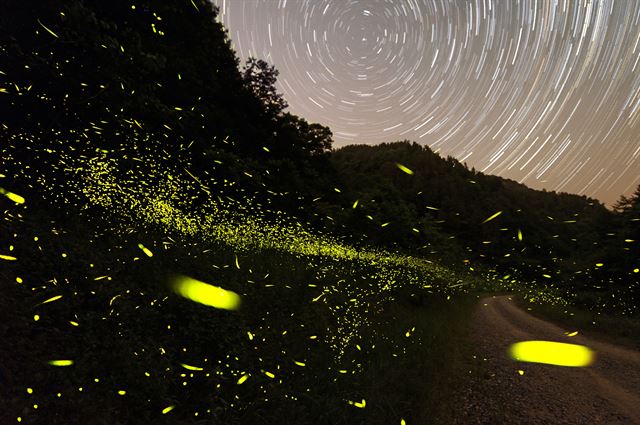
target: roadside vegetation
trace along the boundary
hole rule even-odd
[[[10,36],[0,50],[5,66],[0,71],[0,140],[0,339],[1,422],[35,424],[215,423],[238,424],[445,423],[456,414],[459,387],[474,369],[465,335],[478,293],[517,292],[530,301],[556,305],[564,312],[573,305],[600,315],[596,323],[606,324],[604,313],[637,320],[640,283],[640,189],[610,210],[594,200],[573,195],[534,191],[509,180],[484,174],[410,141],[333,149],[331,129],[288,113],[286,101],[276,89],[278,70],[260,59],[248,58],[242,65],[217,18],[218,10],[207,1],[150,2],[68,0],[63,4],[9,0],[0,25]],[[188,278],[234,294],[240,301],[239,308],[213,308],[179,295],[171,282]],[[630,324],[628,337],[637,335]]]
[[[636,350],[640,350],[640,321],[637,316],[628,317],[617,314],[604,313],[570,305],[561,306],[539,301],[534,303],[519,296],[514,298],[520,307],[535,316],[554,323],[564,328],[569,332],[577,331],[581,334],[605,342],[628,347]]]

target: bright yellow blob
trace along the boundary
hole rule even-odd
[[[42,302],[41,305],[44,304],[48,303],[53,302],[62,298],[62,295],[58,295],[48,299]]]
[[[545,341],[524,341],[513,344],[509,349],[509,354],[514,360],[563,366],[576,367],[582,367],[590,365],[593,361],[595,357],[593,351],[584,346],[573,344]]]
[[[185,298],[202,304],[216,308],[230,310],[235,310],[240,306],[241,300],[240,296],[234,292],[223,289],[197,280],[186,276],[180,276],[174,280],[174,291]]]
[[[355,402],[349,401],[349,404],[351,404],[355,406],[356,407],[361,408],[365,408],[366,406],[366,400],[364,399],[363,398],[361,402]]]
[[[162,414],[166,414],[168,413],[176,407],[173,405],[167,407],[162,410]]]
[[[142,244],[140,243],[139,242],[138,246],[148,257],[152,257],[153,255],[153,253],[147,248]]]
[[[14,202],[18,204],[23,204],[26,200],[21,196],[6,190],[2,188],[0,188],[0,194],[4,195],[8,198]]]
[[[51,360],[47,363],[50,365],[55,366],[70,366],[74,364],[73,360]]]
[[[405,166],[399,163],[396,163],[396,165],[400,170],[409,175],[413,175],[414,173],[412,170]]]
[[[189,365],[181,363],[179,364],[184,368],[188,370],[196,371],[200,371],[204,369],[203,368]]]
[[[483,221],[482,224],[483,224],[492,220],[496,218],[502,214],[502,211],[499,211],[497,212]]]

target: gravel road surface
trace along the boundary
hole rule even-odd
[[[475,357],[472,361],[478,363],[483,372],[470,380],[468,385],[463,391],[458,424],[640,424],[640,353],[635,351],[589,339],[580,335],[570,337],[565,334],[576,330],[562,328],[533,316],[516,306],[509,296],[497,296],[480,299],[471,327]],[[508,348],[511,344],[527,340],[545,340],[585,345],[596,352],[595,362],[587,367],[566,367],[513,361],[508,355]]]

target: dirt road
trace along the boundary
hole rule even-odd
[[[564,334],[576,329],[562,329],[555,325],[532,316],[516,306],[508,295],[480,299],[472,326],[475,358],[484,372],[470,381],[469,386],[465,388],[458,424],[640,424],[640,353],[613,345],[595,341],[579,335],[570,338]],[[585,345],[596,352],[595,363],[587,367],[565,367],[513,361],[507,354],[508,347],[513,343],[526,340],[545,340]]]

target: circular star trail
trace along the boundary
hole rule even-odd
[[[517,180],[531,187],[589,195],[611,204],[622,194],[629,194],[640,182],[640,2],[621,0],[504,0],[214,0],[240,59],[254,56],[271,62],[280,72],[278,87],[285,95],[293,113],[331,127],[336,146],[358,143],[374,144],[406,139],[427,145],[444,155],[452,155],[477,170]]]

